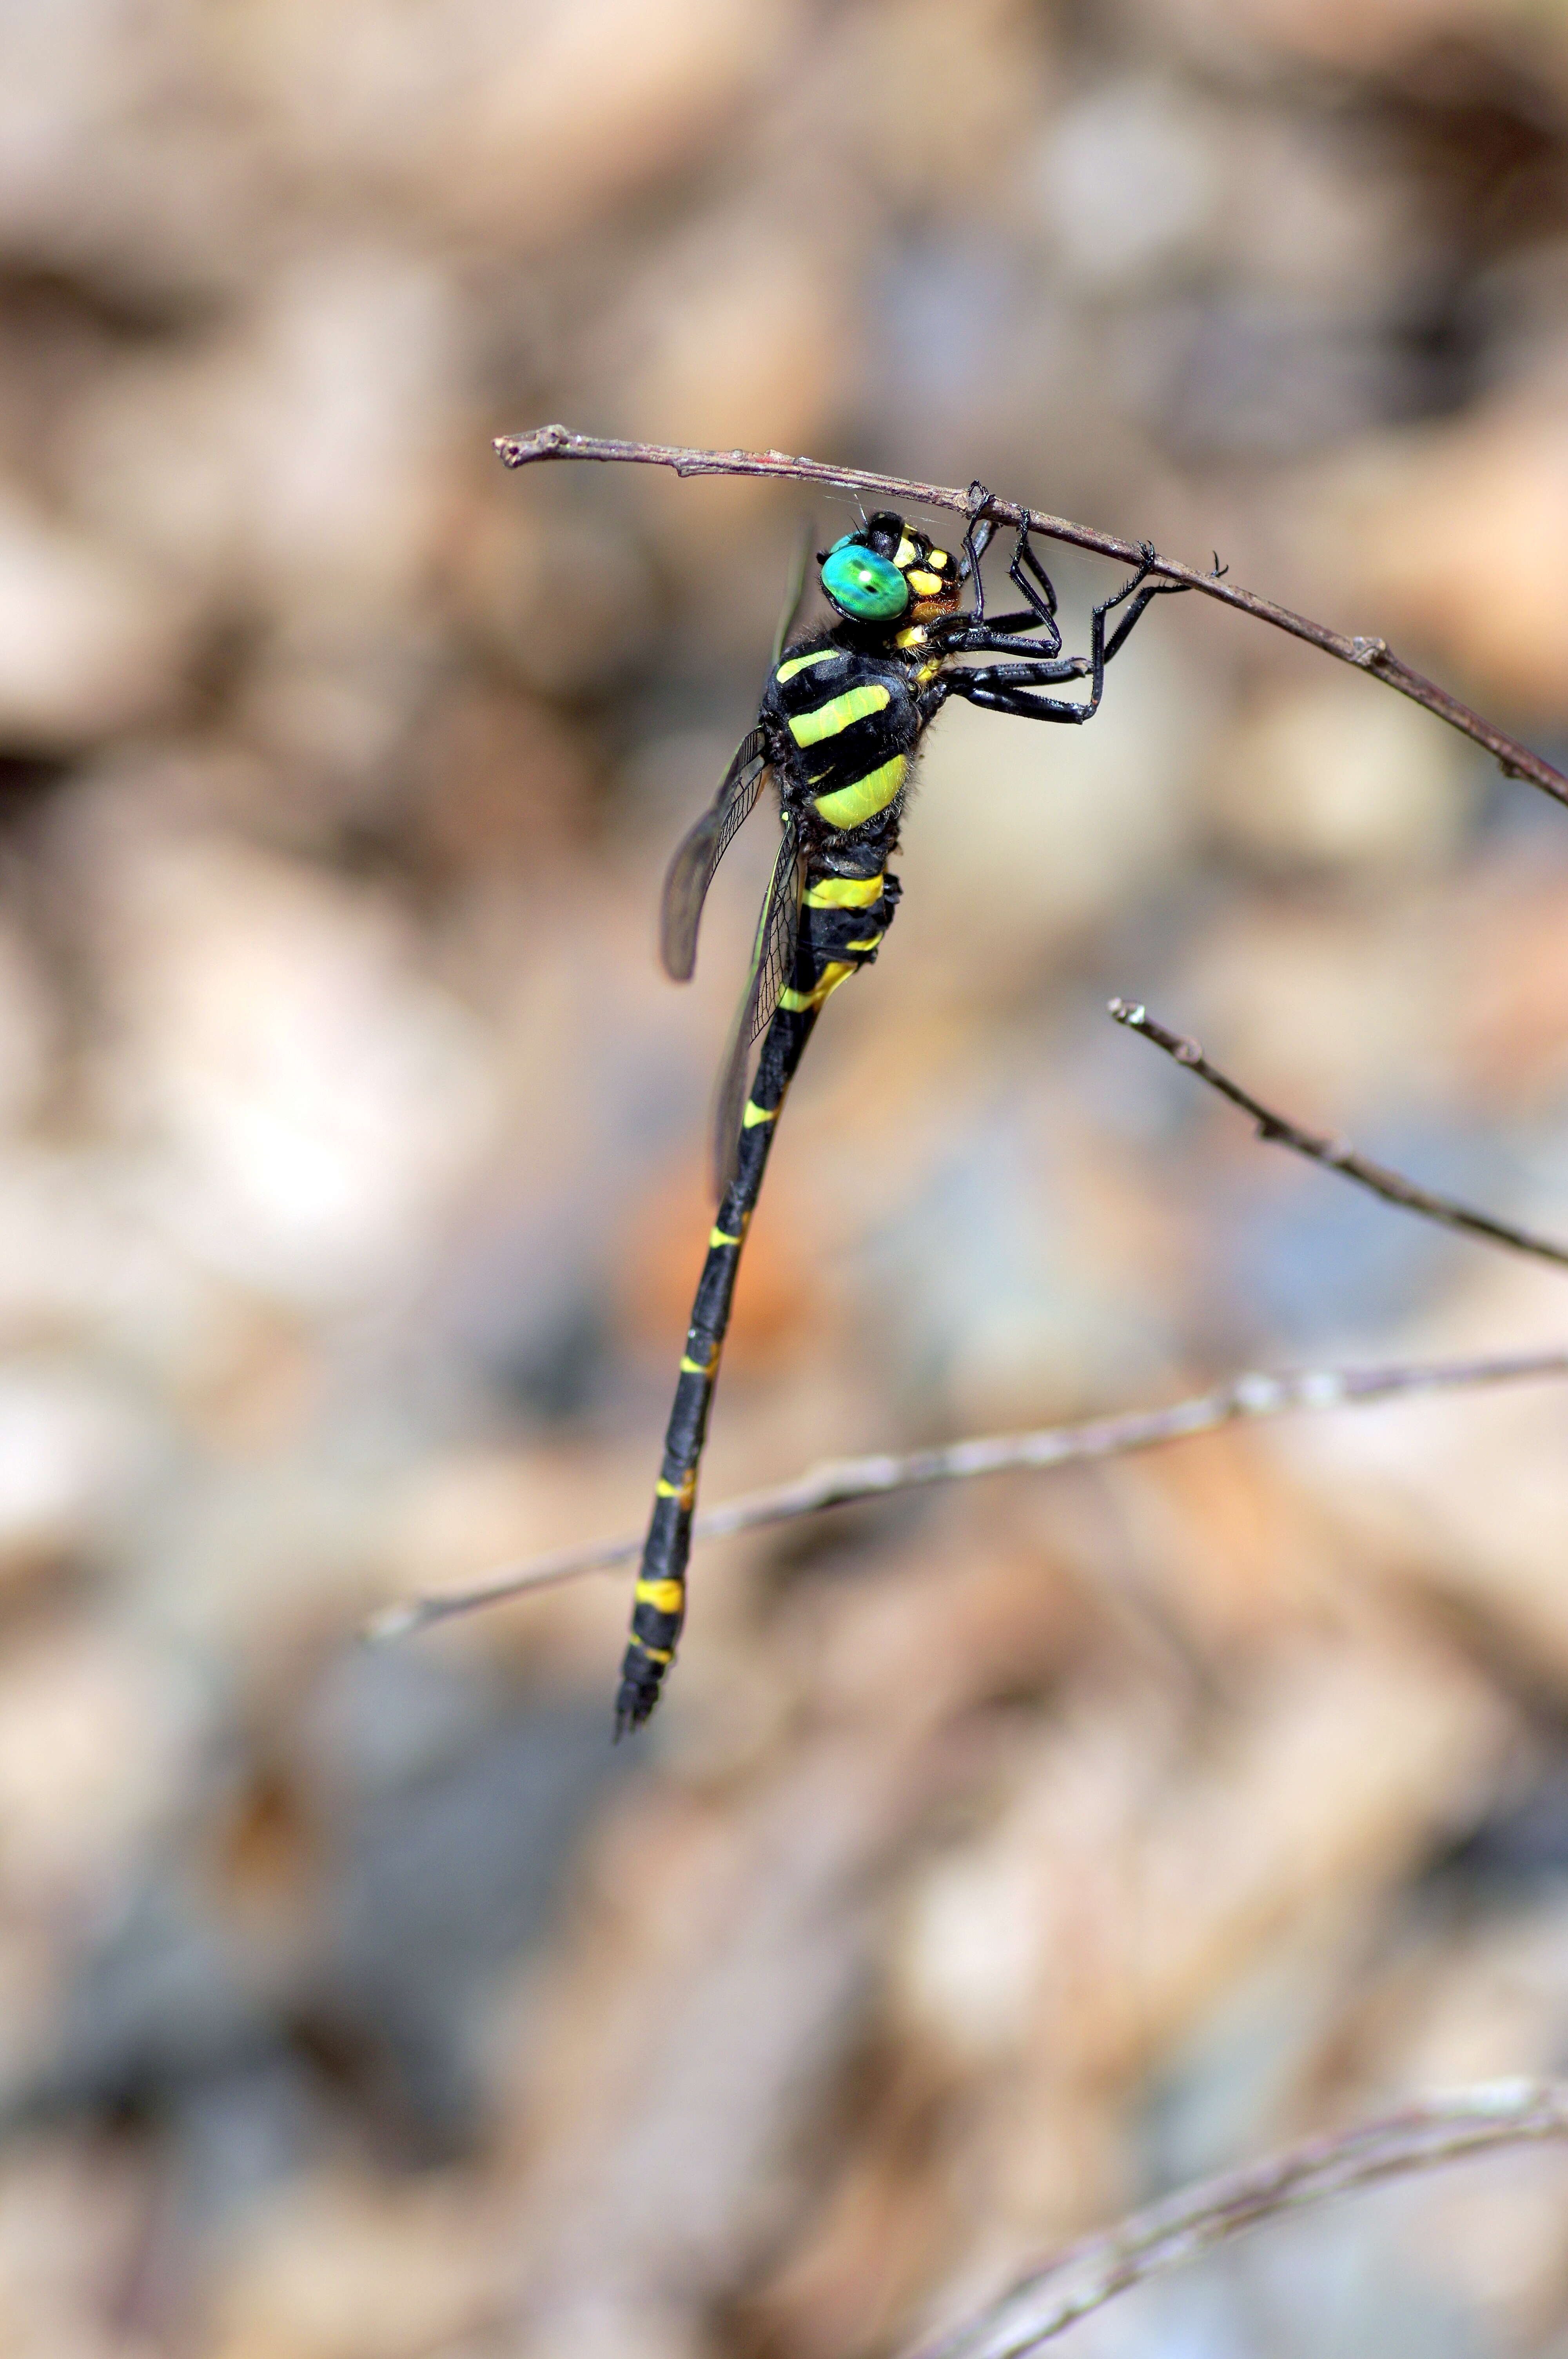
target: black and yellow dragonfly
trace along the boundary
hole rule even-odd
[[[676,981],[693,974],[701,908],[720,858],[771,777],[779,797],[783,833],[758,927],[752,967],[719,1088],[713,1147],[717,1212],[687,1332],[639,1577],[616,1706],[616,1734],[643,1724],[653,1712],[681,1633],[698,1468],[743,1244],[784,1099],[823,1006],[842,982],[875,959],[901,892],[887,864],[895,850],[922,734],[950,697],[1039,722],[1082,724],[1098,710],[1106,669],[1154,595],[1182,585],[1147,582],[1155,554],[1147,545],[1140,571],[1092,610],[1089,655],[1063,658],[1054,588],[1022,525],[1008,571],[1026,606],[988,617],[979,563],[993,534],[988,492],[974,485],[960,551],[947,551],[895,513],[881,511],[819,555],[820,585],[837,617],[828,628],[784,645],[795,615],[787,610],[755,723],[739,746],[712,803],[678,846],[665,880],[662,916],[662,962]],[[1087,679],[1085,701],[1045,694],[1053,685]],[[975,666],[959,660],[979,653],[1015,658]],[[1108,639],[1107,616],[1128,606]]]

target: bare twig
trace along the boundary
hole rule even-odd
[[[716,1539],[864,1498],[1013,1470],[1041,1470],[1145,1449],[1215,1430],[1231,1422],[1352,1405],[1404,1394],[1462,1389],[1568,1375],[1568,1349],[1504,1356],[1351,1370],[1330,1369],[1279,1376],[1252,1373],[1173,1406],[1017,1434],[984,1437],[901,1456],[882,1455],[823,1463],[796,1479],[714,1507],[696,1518],[694,1538]],[[640,1555],[641,1535],[561,1550],[518,1566],[503,1567],[466,1589],[429,1593],[387,1606],[371,1623],[368,1635],[377,1639],[401,1638],[458,1614],[629,1561]]]
[[[507,467],[560,459],[629,462],[669,467],[681,476],[724,475],[779,478],[845,489],[860,495],[968,513],[968,492],[827,463],[776,451],[718,451],[582,435],[554,424],[495,440],[495,449]],[[1295,636],[1392,687],[1481,745],[1509,776],[1525,779],[1568,804],[1568,777],[1397,658],[1380,637],[1348,636],[1229,582],[1175,560],[1158,557],[1155,571]],[[1144,551],[1132,542],[1044,512],[994,498],[987,512],[999,522],[1018,525],[1026,516],[1033,528],[1043,535],[1136,566]]]
[[[1139,1006],[1116,997],[1108,1003],[1108,1011],[1117,1022],[1146,1038],[1254,1119],[1259,1136],[1336,1171],[1389,1201],[1452,1230],[1567,1267],[1568,1247],[1420,1187],[1399,1173],[1358,1155],[1347,1140],[1310,1133],[1266,1106],[1207,1060],[1198,1042],[1169,1031]]]
[[[1433,2097],[1350,2130],[1313,2139],[1255,2165],[1198,2184],[1137,2213],[1108,2231],[1087,2238],[1016,2285],[1006,2296],[928,2354],[928,2359],[1021,2359],[1115,2296],[1166,2268],[1207,2252],[1259,2223],[1354,2188],[1401,2177],[1498,2148],[1563,2138],[1568,2132],[1568,2083],[1519,2080],[1487,2084]]]

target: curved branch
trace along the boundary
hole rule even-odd
[[[1269,1108],[1207,1060],[1198,1042],[1173,1033],[1152,1017],[1144,1007],[1116,997],[1107,1004],[1108,1012],[1119,1024],[1143,1036],[1254,1119],[1258,1136],[1341,1174],[1388,1201],[1451,1230],[1567,1267],[1568,1247],[1418,1186],[1400,1174],[1358,1155],[1346,1140],[1309,1132]]]
[[[1083,2241],[1022,2280],[973,2321],[926,2352],[925,2359],[1020,2359],[1119,2293],[1162,2271],[1213,2249],[1264,2220],[1355,2188],[1409,2175],[1494,2149],[1561,2138],[1568,2134],[1568,2082],[1520,2080],[1483,2085],[1433,2097],[1344,2132],[1314,2138],[1266,2160],[1187,2189]]]
[[[1568,1376],[1568,1349],[1512,1355],[1356,1370],[1323,1370],[1281,1376],[1248,1373],[1215,1390],[1167,1407],[1018,1434],[984,1437],[901,1456],[882,1455],[824,1463],[796,1479],[714,1507],[695,1518],[694,1538],[719,1538],[864,1498],[1013,1470],[1042,1470],[1141,1450],[1213,1430],[1235,1421],[1349,1406],[1395,1396]],[[567,1549],[518,1566],[504,1567],[465,1589],[426,1594],[388,1605],[372,1619],[366,1635],[380,1641],[402,1638],[459,1614],[632,1560],[643,1549],[639,1536]]]
[[[554,424],[494,440],[494,448],[507,467],[560,459],[640,463],[667,467],[682,477],[706,475],[770,477],[826,485],[861,495],[968,513],[968,492],[827,463],[776,451],[708,451],[579,434]],[[1523,778],[1568,804],[1568,777],[1396,657],[1382,638],[1346,636],[1249,591],[1173,560],[1156,558],[1154,571],[1283,631],[1381,680],[1469,737],[1498,761],[1505,775]],[[997,498],[986,512],[998,521],[1016,525],[1026,519],[1042,535],[1136,566],[1143,562],[1143,549],[1137,544],[1055,516]]]

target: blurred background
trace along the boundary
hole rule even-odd
[[[1568,5],[1530,0],[50,0],[0,26],[0,2348],[48,2359],[856,2359],[964,2314],[1043,2249],[1191,2176],[1436,2084],[1568,2065],[1568,1399],[1550,1387],[1304,1419],[1117,1464],[885,1503],[699,1551],[681,1666],[645,1739],[608,1744],[629,1581],[601,1577],[378,1651],[355,1633],[391,1597],[642,1521],[706,1229],[706,1103],[771,852],[754,821],[715,888],[695,985],[667,986],[653,954],[663,865],[751,719],[803,505],[788,489],[568,465],[503,474],[489,438],[546,420],[684,443],[777,446],[1022,498],[1159,546],[1399,650],[1561,762],[1568,754]],[[704,1482],[709,1503],[835,1455],[1167,1400],[1238,1370],[1549,1344],[1568,1333],[1562,1277],[1420,1226],[1281,1156],[1102,1012],[1112,991],[1142,999],[1277,1105],[1493,1210],[1568,1233],[1568,815],[1401,700],[1260,627],[1188,598],[1152,610],[1081,734],[953,710],[933,737],[906,832],[903,908],[877,970],[833,1002],[791,1101],[747,1257]],[[1331,2207],[1078,2328],[1089,2354],[1568,2353],[1568,2164],[1541,2153]],[[1119,570],[1061,556],[1068,647]]]

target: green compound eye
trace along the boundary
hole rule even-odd
[[[896,619],[907,607],[911,594],[904,576],[893,563],[862,545],[843,539],[833,548],[822,564],[821,578],[825,591],[835,605],[852,618],[878,623]]]

